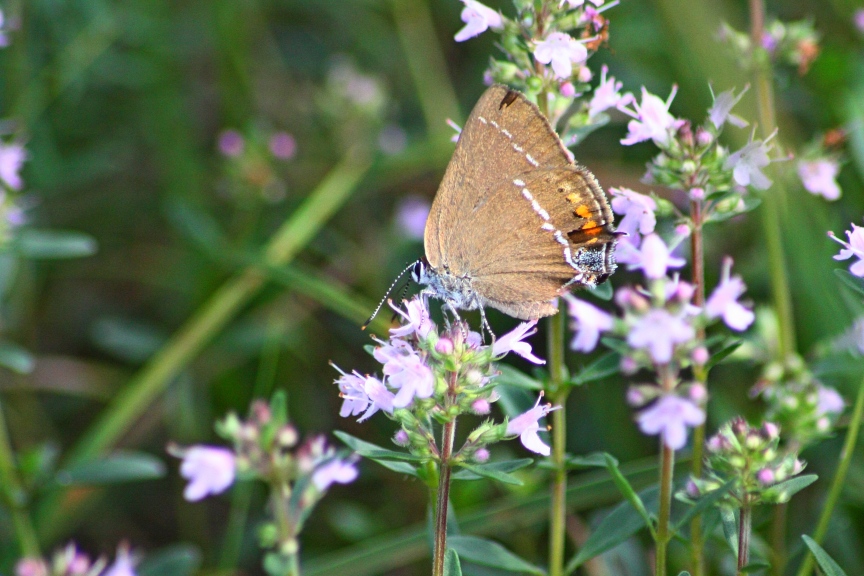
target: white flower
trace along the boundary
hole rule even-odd
[[[544,64],[551,64],[555,76],[559,78],[569,78],[572,74],[572,65],[586,62],[588,55],[587,47],[564,32],[553,32],[544,40],[538,42],[534,51],[535,59]]]
[[[819,195],[830,201],[837,200],[841,194],[841,190],[836,180],[839,170],[839,165],[835,160],[828,158],[820,158],[813,160],[802,160],[798,162],[798,174],[805,189],[812,194]]]
[[[667,111],[677,92],[677,86],[673,86],[672,90],[666,102],[662,101],[659,97],[650,93],[643,87],[641,103],[637,103],[635,98],[619,104],[618,109],[634,118],[628,124],[628,135],[620,141],[624,145],[630,145],[647,140],[652,140],[660,147],[668,145],[673,131],[677,130],[685,122],[674,117]],[[626,105],[632,103],[633,109],[627,108]]]
[[[189,501],[198,501],[211,494],[215,495],[225,491],[233,482],[235,477],[235,461],[233,452],[225,448],[201,445],[195,445],[184,450],[182,454],[183,459],[180,468],[180,475],[190,481],[184,491],[184,498]]]
[[[725,161],[724,168],[733,170],[733,177],[736,183],[742,186],[752,186],[757,189],[765,190],[771,186],[772,181],[760,170],[771,163],[768,153],[773,146],[767,143],[777,134],[776,130],[765,141],[759,140],[752,140],[741,149],[730,155]]]
[[[714,98],[714,103],[708,112],[709,118],[716,128],[720,129],[726,121],[740,128],[748,125],[747,121],[731,113],[731,110],[748,90],[749,86],[747,86],[736,97],[733,89],[723,92]]]
[[[628,104],[633,99],[633,95],[629,93],[623,94],[618,93],[622,87],[622,83],[613,77],[607,77],[608,67],[604,64],[601,68],[601,78],[600,83],[595,90],[590,101],[588,110],[589,118],[593,118],[602,112],[610,108]]]
[[[455,35],[454,39],[458,42],[462,42],[473,37],[477,36],[490,28],[497,29],[503,29],[503,18],[499,13],[475,0],[461,0],[465,6],[461,14],[461,20],[467,24]]]

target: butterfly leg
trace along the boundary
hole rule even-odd
[[[480,313],[481,319],[481,336],[486,332],[488,332],[490,336],[492,345],[495,343],[496,337],[489,324],[485,313],[485,309],[481,304],[478,308]]]

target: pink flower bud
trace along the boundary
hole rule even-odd
[[[435,348],[436,352],[443,355],[447,355],[452,354],[454,349],[454,345],[453,341],[449,338],[445,337],[441,337],[436,343]]]
[[[577,77],[579,81],[585,83],[589,82],[592,78],[592,73],[590,69],[586,66],[582,66],[578,72]]]
[[[757,478],[760,483],[766,486],[774,483],[775,479],[775,474],[773,470],[769,468],[762,468],[757,474]]]
[[[629,405],[636,407],[642,406],[645,402],[645,397],[641,390],[635,387],[632,387],[628,389],[626,396],[626,400]]]
[[[393,441],[396,445],[404,447],[410,443],[410,438],[406,431],[402,429],[398,430],[393,438]]]
[[[692,357],[693,362],[699,365],[705,365],[711,357],[707,348],[703,346],[699,346],[693,350]]]
[[[252,405],[251,408],[252,413],[256,421],[261,424],[267,424],[270,420],[272,416],[268,404],[262,400],[255,400]]]
[[[692,400],[697,403],[701,404],[705,399],[707,395],[707,391],[704,385],[700,383],[696,383],[690,387],[689,391],[689,395]]]
[[[620,364],[620,368],[623,374],[627,375],[631,375],[635,373],[639,368],[638,364],[634,358],[627,356],[621,358]]]
[[[483,463],[489,460],[490,454],[488,450],[484,448],[480,448],[474,453],[473,458],[477,463]]]
[[[711,133],[701,128],[697,129],[696,136],[697,145],[701,148],[701,147],[705,147],[711,144],[713,140],[713,137]]]
[[[687,481],[685,489],[688,496],[694,499],[700,497],[700,492],[698,487],[692,479]]]
[[[575,94],[575,88],[571,82],[565,82],[560,87],[560,91],[561,95],[567,98],[572,98]]]
[[[769,440],[779,437],[780,430],[778,426],[771,422],[765,422],[762,428],[764,433]]]
[[[694,200],[703,200],[705,197],[705,190],[699,186],[695,188],[691,188],[689,192],[690,198]]]
[[[685,238],[690,236],[691,232],[690,226],[686,224],[680,224],[675,227],[675,234],[680,237],[685,237]]]
[[[471,411],[475,414],[480,415],[484,415],[489,413],[491,409],[490,404],[488,400],[484,398],[477,398],[471,405]]]

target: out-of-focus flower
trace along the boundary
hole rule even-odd
[[[408,140],[405,131],[398,124],[389,124],[380,131],[378,138],[378,144],[383,154],[392,155],[400,153],[405,149]]]
[[[585,4],[585,0],[562,0],[559,4],[559,8],[564,6],[565,3],[568,4],[571,9],[580,7]],[[591,3],[598,7],[602,5],[605,0],[590,0]]]
[[[641,412],[637,418],[640,429],[643,433],[651,435],[659,434],[664,444],[672,450],[679,450],[685,446],[687,437],[687,427],[694,427],[703,424],[705,420],[705,414],[703,410],[691,402],[674,395],[668,395],[662,397],[656,402]]]
[[[27,157],[27,153],[22,144],[14,142],[8,144],[0,143],[0,179],[10,188],[14,190],[19,190],[24,186],[19,173]]]
[[[685,263],[684,259],[673,256],[663,240],[656,234],[652,233],[645,237],[640,249],[636,250],[625,259],[629,269],[642,269],[646,278],[657,279],[665,277],[668,268],[681,268]]]
[[[753,321],[755,317],[754,313],[736,301],[747,289],[740,276],[731,276],[732,258],[725,259],[721,281],[706,302],[705,311],[708,318],[714,318],[722,316],[725,323],[733,330],[741,331],[747,328]]]
[[[820,386],[818,390],[817,411],[817,415],[834,414],[839,414],[844,411],[845,403],[841,395],[833,388],[824,386]]]
[[[559,88],[561,95],[567,98],[573,98],[576,94],[575,88],[572,82],[563,82]]]
[[[695,330],[686,320],[663,309],[653,309],[636,321],[627,337],[628,344],[635,348],[647,349],[649,354],[656,363],[663,364],[671,361],[675,344],[682,344],[693,339],[695,335]]]
[[[500,357],[512,351],[533,363],[538,364],[545,364],[545,361],[535,356],[529,343],[523,341],[523,339],[536,333],[536,328],[537,320],[520,323],[516,328],[504,335],[496,339],[492,347],[492,353],[494,357]]]
[[[593,118],[608,109],[628,104],[633,98],[631,93],[621,95],[622,82],[616,81],[614,77],[607,77],[609,67],[604,64],[601,68],[601,76],[600,83],[594,91],[589,104],[588,112],[589,118]]]
[[[0,48],[4,48],[10,45],[10,41],[7,32],[7,28],[4,14],[1,8],[0,11]]]
[[[215,495],[223,492],[233,483],[235,476],[235,460],[233,452],[225,448],[201,445],[195,445],[182,450],[182,462],[180,468],[181,476],[190,481],[184,491],[184,498],[189,501],[198,501],[209,495]]]
[[[538,434],[539,430],[539,420],[544,417],[550,412],[561,407],[553,407],[551,403],[541,405],[542,393],[534,407],[509,421],[507,425],[506,432],[506,436],[514,436],[519,435],[521,442],[525,448],[541,455],[548,456],[551,452],[550,447],[543,443]]]
[[[399,228],[403,233],[407,237],[414,240],[423,240],[426,222],[430,209],[430,205],[427,199],[417,196],[409,196],[401,201],[397,207],[396,212],[396,221]]]
[[[747,121],[737,115],[731,114],[731,110],[740,100],[747,91],[749,87],[745,87],[737,96],[734,93],[734,88],[723,92],[715,97],[712,107],[709,109],[708,114],[710,120],[718,130],[728,121],[731,124],[740,128],[748,125]]]
[[[611,330],[614,323],[613,317],[604,311],[588,303],[578,299],[569,294],[564,294],[564,298],[567,303],[569,316],[572,320],[571,326],[575,334],[570,346],[574,350],[589,353],[596,347],[601,332]]]
[[[813,160],[802,160],[798,162],[798,174],[805,189],[812,194],[819,195],[830,201],[838,199],[841,194],[841,190],[836,180],[839,170],[839,165],[836,160],[829,158],[820,158]]]
[[[223,131],[219,134],[218,141],[218,146],[220,153],[227,157],[238,157],[243,153],[245,146],[245,142],[243,136],[237,131],[232,129],[228,129]]]
[[[741,149],[731,154],[725,161],[724,168],[733,170],[733,177],[736,183],[742,186],[752,186],[757,189],[765,190],[771,186],[772,181],[760,170],[771,163],[768,153],[772,146],[768,143],[776,136],[776,131],[765,140],[752,140]]]
[[[852,231],[845,231],[849,242],[845,242],[836,237],[832,231],[828,233],[829,237],[841,244],[844,248],[838,254],[833,257],[836,260],[845,260],[854,256],[860,259],[851,265],[849,271],[854,275],[860,277],[864,277],[864,228],[852,224]]]
[[[358,472],[355,466],[355,460],[351,459],[332,458],[331,460],[316,468],[312,475],[312,482],[319,492],[324,492],[334,483],[347,484],[353,481],[357,478]]]
[[[588,55],[588,51],[584,44],[563,32],[552,32],[544,40],[537,42],[534,52],[537,61],[547,65],[551,64],[555,76],[559,78],[571,78],[573,64],[580,64],[586,61]]]
[[[295,138],[290,134],[286,132],[277,132],[270,137],[269,144],[269,148],[274,157],[279,159],[286,160],[293,158],[295,156],[297,147]]]
[[[118,549],[114,562],[103,572],[101,576],[136,576],[135,567],[135,558],[130,552],[128,546],[121,545]]]
[[[677,86],[674,86],[666,102],[662,101],[659,97],[650,93],[643,87],[641,103],[637,102],[634,98],[619,103],[618,109],[635,119],[628,122],[628,135],[620,141],[624,145],[630,145],[650,139],[661,148],[668,145],[674,131],[684,124],[684,120],[677,119],[670,114],[668,110],[677,92]],[[632,109],[627,107],[627,104],[632,104]]]
[[[40,558],[23,558],[16,563],[15,571],[16,576],[49,576],[49,570],[45,561]]]
[[[499,29],[503,28],[503,18],[499,13],[492,9],[475,0],[461,0],[465,6],[461,14],[461,20],[466,24],[454,37],[455,41],[461,42],[476,36],[484,32],[490,28],[495,29]]]
[[[853,22],[855,26],[860,33],[864,34],[864,8],[860,8],[855,11],[853,18]]]
[[[391,328],[390,331],[391,338],[402,338],[414,333],[421,339],[425,338],[428,334],[435,326],[431,320],[430,315],[423,298],[413,298],[412,300],[403,302],[405,309],[404,311],[390,302],[390,307],[398,314],[404,318],[405,323],[398,328]]]
[[[613,188],[608,189],[613,197],[611,203],[614,213],[624,216],[617,225],[617,232],[627,234],[625,240],[638,247],[640,243],[638,234],[645,235],[652,233],[656,225],[655,211],[657,207],[655,200],[649,196],[639,193],[627,188]]]

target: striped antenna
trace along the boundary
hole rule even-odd
[[[365,330],[372,321],[375,318],[385,302],[387,301],[388,297],[403,275],[410,270],[420,262],[420,260],[410,263],[404,270],[403,269],[392,283],[368,320],[362,325],[361,329]]]

